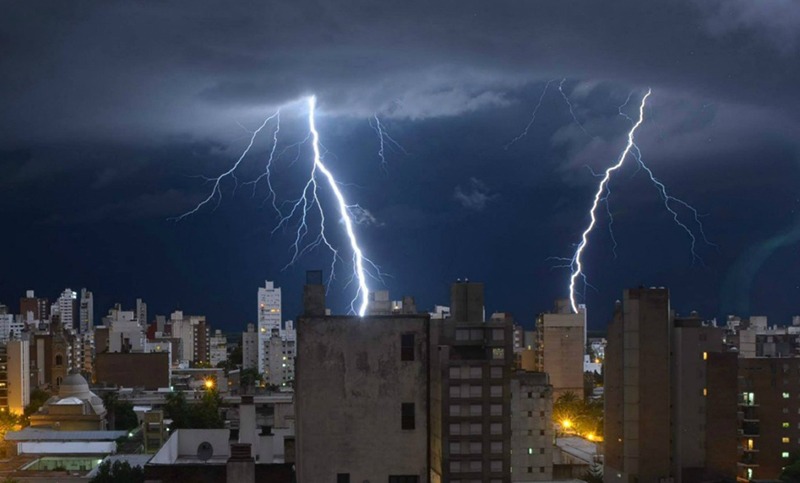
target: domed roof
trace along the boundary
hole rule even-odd
[[[59,398],[76,397],[82,399],[88,399],[93,395],[90,391],[89,386],[85,378],[79,374],[71,374],[66,376],[61,383],[59,390]]]

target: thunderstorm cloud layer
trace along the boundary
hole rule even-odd
[[[447,284],[458,277],[487,281],[487,310],[509,310],[525,323],[565,293],[568,272],[554,267],[551,257],[570,257],[585,225],[597,180],[591,172],[601,172],[618,159],[629,125],[617,110],[631,94],[638,100],[649,87],[654,91],[636,141],[648,165],[676,196],[692,203],[702,214],[708,236],[719,248],[701,247],[702,265],[691,258],[685,234],[671,223],[656,192],[633,163],[610,182],[617,257],[602,210],[586,259],[590,327],[603,327],[622,288],[641,284],[671,287],[677,310],[707,315],[762,313],[782,322],[797,312],[798,274],[798,171],[800,14],[794,2],[682,1],[648,4],[625,2],[408,2],[377,5],[371,2],[214,3],[200,2],[97,4],[3,2],[5,15],[0,20],[0,186],[5,227],[0,303],[10,304],[28,288],[55,295],[66,286],[89,285],[103,305],[142,296],[160,312],[180,306],[232,327],[254,318],[253,295],[263,279],[298,288],[305,269],[328,268],[327,254],[313,252],[287,271],[292,230],[272,232],[277,222],[262,188],[255,193],[225,185],[223,202],[177,224],[167,220],[192,208],[208,194],[203,178],[228,170],[261,122],[280,106],[314,93],[318,98],[320,141],[349,201],[359,204],[357,231],[371,258],[390,276],[370,287],[416,296],[420,308],[447,302]],[[304,139],[302,110],[285,113],[285,150],[275,170],[275,189],[288,199],[312,160],[308,146],[289,146]],[[271,148],[269,135],[257,139],[242,175],[259,176]],[[331,287],[331,306],[341,310],[353,296],[345,273]],[[380,155],[376,118],[401,146]],[[299,311],[299,296],[285,301],[288,318]],[[538,106],[526,136],[509,145],[526,127]],[[574,108],[569,111],[559,93],[564,92]]]

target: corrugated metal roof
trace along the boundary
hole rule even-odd
[[[112,441],[129,434],[125,431],[61,431],[45,429],[27,428],[20,431],[10,431],[6,433],[5,438],[8,441]]]

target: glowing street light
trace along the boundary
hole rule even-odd
[[[211,379],[206,379],[204,382],[204,384],[205,388],[209,390],[213,388],[214,386],[214,381]]]

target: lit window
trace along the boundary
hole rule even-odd
[[[782,443],[788,443],[790,442],[790,438],[788,437],[782,437]]]
[[[789,458],[789,452],[787,451],[785,451],[781,453],[781,457],[784,458]]]
[[[533,454],[533,450],[532,448],[528,448],[528,454],[531,455]]]
[[[708,354],[707,352],[703,352],[703,360],[707,360],[708,358]]]
[[[782,424],[782,428],[787,429],[790,427],[789,423],[787,422],[783,422]]]
[[[706,396],[707,396],[707,388],[703,388],[703,395]]]
[[[786,392],[783,392],[782,395],[783,398],[786,399],[790,398],[790,393]]]

